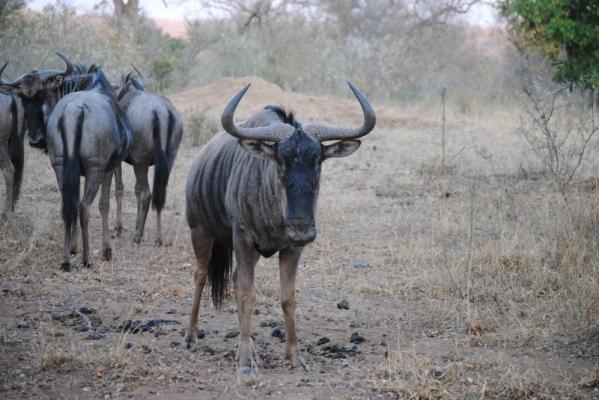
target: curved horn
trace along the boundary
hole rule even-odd
[[[16,88],[19,86],[21,78],[11,82],[7,82],[2,79],[2,75],[3,75],[5,69],[9,62],[7,61],[0,69],[0,86]]]
[[[141,83],[142,86],[144,86],[147,84],[147,80],[144,74],[139,71],[135,66],[136,65],[130,64],[132,68],[133,68],[140,78],[142,82]]]
[[[280,124],[249,128],[235,125],[234,120],[234,113],[240,101],[248,90],[251,84],[248,84],[231,99],[225,108],[221,117],[221,122],[224,129],[230,134],[240,139],[245,139],[260,140],[276,142],[280,142],[288,138],[294,133],[295,129],[289,125]]]
[[[61,74],[65,76],[69,75],[73,72],[74,68],[74,66],[68,57],[57,51],[54,52],[65,62],[66,67],[65,71],[61,73]]]
[[[361,127],[357,128],[342,128],[323,126],[325,125],[310,124],[305,126],[304,130],[307,134],[311,135],[319,141],[345,140],[356,139],[366,135],[373,130],[376,124],[376,115],[372,107],[366,98],[358,89],[354,87],[352,83],[348,81],[348,84],[361,106],[364,117],[364,121]]]

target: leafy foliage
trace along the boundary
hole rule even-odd
[[[556,64],[556,72],[554,78],[557,82],[577,84],[584,88],[599,88],[599,2],[595,0],[554,0],[550,1],[528,0],[505,0],[502,5],[502,11],[516,32],[521,35],[527,45],[533,47],[551,59]]]

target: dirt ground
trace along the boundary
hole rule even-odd
[[[577,334],[579,320],[596,318],[596,303],[573,304],[567,291],[555,289],[556,272],[542,267],[544,230],[555,218],[554,194],[543,179],[530,172],[532,163],[513,131],[515,119],[510,111],[449,113],[448,154],[453,157],[449,166],[439,167],[439,106],[405,107],[379,106],[379,128],[364,140],[361,150],[349,158],[327,161],[323,170],[317,222],[319,238],[307,248],[300,264],[297,287],[297,321],[301,350],[311,371],[290,371],[285,363],[276,257],[258,262],[256,281],[257,301],[252,323],[255,342],[263,362],[255,380],[238,384],[235,361],[237,320],[235,302],[231,297],[220,313],[206,300],[201,306],[199,327],[205,334],[192,354],[181,347],[191,308],[194,263],[184,212],[185,177],[198,150],[185,138],[173,169],[163,221],[166,246],[155,247],[155,217],[149,214],[144,241],[139,246],[132,243],[135,214],[134,179],[131,167],[125,167],[124,235],[113,242],[113,262],[100,261],[100,215],[95,205],[91,215],[92,269],[79,268],[70,273],[60,272],[63,236],[59,210],[60,196],[46,155],[27,148],[24,188],[15,218],[0,225],[0,397],[47,399],[170,399],[267,398],[277,399],[512,398],[599,398],[598,352],[596,331]],[[196,109],[218,110],[246,81],[255,84],[240,109],[242,117],[270,102],[293,107],[300,120],[350,124],[360,122],[359,107],[351,101],[287,93],[257,78],[225,80],[171,97],[186,115]],[[580,188],[583,197],[593,197],[596,185],[590,180]],[[344,299],[349,309],[337,308]]]

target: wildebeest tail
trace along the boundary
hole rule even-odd
[[[15,169],[13,192],[13,212],[14,210],[14,206],[19,196],[23,173],[24,163],[24,139],[22,134],[19,130],[19,119],[17,103],[14,95],[11,100],[10,110],[11,118],[11,129],[8,144],[8,148],[10,160]]]
[[[174,126],[174,117],[169,109],[168,115],[167,132],[165,143],[161,143],[161,130],[160,121],[156,110],[154,110],[152,124],[155,155],[154,162],[154,178],[152,194],[152,204],[153,208],[159,211],[163,209],[166,199],[166,193],[170,172],[169,150],[170,140]]]
[[[63,144],[63,163],[61,193],[62,199],[62,216],[67,231],[71,231],[76,227],[77,221],[78,209],[80,198],[80,170],[79,153],[81,142],[83,123],[85,114],[82,108],[77,120],[75,131],[75,136],[72,154],[69,154],[66,130],[64,122],[64,115],[60,117],[58,124]]]
[[[228,284],[231,273],[232,265],[233,261],[232,248],[214,240],[212,249],[212,253],[209,264],[208,274],[208,278],[211,288],[211,292],[213,303],[216,308],[220,309],[228,293]]]

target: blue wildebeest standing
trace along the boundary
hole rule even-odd
[[[250,85],[240,91],[229,103],[222,114],[222,124],[227,133],[221,133],[212,138],[195,159],[189,174],[186,189],[186,213],[197,263],[195,274],[195,291],[186,343],[188,348],[193,348],[196,338],[196,327],[201,296],[207,278],[212,287],[212,299],[216,306],[221,305],[225,295],[234,252],[237,267],[233,274],[240,332],[238,355],[239,372],[243,375],[252,374],[254,359],[251,339],[250,320],[255,301],[254,282],[254,268],[259,256],[269,257],[279,251],[281,304],[284,315],[286,332],[286,356],[292,367],[306,366],[298,352],[295,324],[295,278],[298,263],[304,246],[316,238],[315,213],[322,161],[332,157],[344,157],[353,153],[360,145],[358,138],[371,132],[376,122],[375,113],[366,98],[350,84],[351,88],[362,108],[364,119],[362,127],[353,129],[337,128],[318,125],[302,125],[290,114],[277,107],[269,106],[251,117],[240,127],[234,124],[234,111]],[[334,144],[322,145],[324,141],[338,141]]]
[[[133,142],[130,154],[125,161],[133,166],[136,179],[135,192],[137,203],[137,213],[135,230],[133,241],[139,243],[142,239],[150,201],[157,214],[157,236],[156,243],[160,246],[163,242],[161,223],[161,212],[165,204],[168,181],[178,150],[182,138],[183,128],[181,116],[169,100],[161,96],[144,91],[145,77],[134,67],[140,78],[140,82],[130,74],[125,77],[117,94],[117,98],[131,125],[133,136]],[[115,169],[115,176],[117,207],[117,220],[115,234],[118,235],[122,229],[121,209],[123,190],[121,167]],[[154,176],[151,193],[148,182],[148,168],[154,165]]]
[[[65,72],[47,76],[35,70],[14,82],[6,83],[1,87],[22,94],[31,146],[46,148],[59,185],[62,199],[62,215],[65,226],[64,259],[61,268],[69,271],[71,266],[71,253],[76,251],[77,218],[80,220],[83,246],[82,265],[90,267],[90,258],[88,229],[89,209],[101,185],[102,191],[99,205],[103,228],[103,239],[102,254],[104,259],[111,260],[112,252],[108,227],[109,195],[113,171],[128,154],[131,146],[131,131],[126,117],[118,105],[112,88],[101,69],[93,66],[87,73],[70,75],[76,68],[65,56],[57,53],[64,61],[67,67]],[[85,176],[84,194],[80,200],[80,176]],[[48,112],[47,125],[44,120],[44,107]]]
[[[14,212],[15,205],[19,195],[23,172],[24,162],[24,148],[23,144],[24,140],[24,111],[21,100],[15,94],[6,94],[0,93],[0,169],[3,173],[6,187],[4,209],[1,215],[7,215]],[[3,71],[7,64],[5,64],[0,70],[0,77]]]

